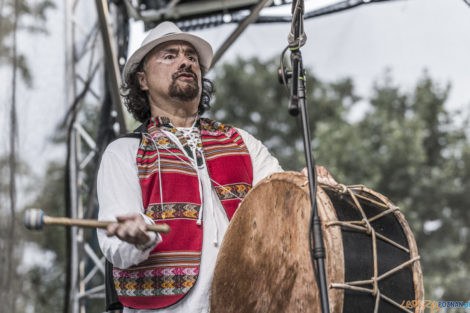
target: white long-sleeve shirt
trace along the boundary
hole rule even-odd
[[[98,197],[100,209],[98,219],[103,220],[115,220],[119,216],[144,212],[141,189],[137,173],[136,156],[140,140],[135,138],[122,138],[110,143],[103,155],[98,175]],[[152,312],[165,313],[207,313],[209,309],[209,296],[211,283],[217,255],[224,235],[229,223],[226,213],[211,183],[206,166],[199,169],[195,167],[202,185],[203,243],[199,274],[196,283],[184,298],[172,306],[156,310],[136,310],[125,307],[123,313],[148,313]],[[126,268],[139,263],[147,259],[152,247],[144,251],[140,250],[133,245],[122,241],[116,237],[107,237],[103,230],[98,230],[98,238],[101,249],[106,258],[115,266],[121,268]],[[253,186],[271,173],[283,171],[278,162],[261,142],[243,130],[237,129],[245,143],[250,154],[253,167]],[[160,236],[156,242],[160,240]]]

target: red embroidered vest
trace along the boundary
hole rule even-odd
[[[163,241],[152,251],[146,261],[126,269],[113,268],[114,283],[120,302],[125,306],[138,309],[154,309],[166,307],[175,303],[186,295],[195,283],[198,277],[203,237],[203,224],[196,224],[201,206],[197,173],[184,153],[161,130],[168,130],[177,136],[185,148],[185,141],[176,128],[172,127],[167,118],[152,118],[147,126],[147,134],[143,134],[136,159],[142,192],[145,214],[153,219],[155,223],[164,222],[172,228],[169,234],[162,234]],[[199,121],[204,157],[212,183],[230,221],[241,200],[252,187],[253,172],[251,161],[248,151],[240,135],[233,127],[210,120],[201,118]],[[163,200],[160,197],[160,178],[162,183]]]

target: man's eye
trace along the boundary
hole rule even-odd
[[[174,58],[174,56],[172,55],[167,55],[163,58],[165,59],[169,59],[169,60]]]
[[[197,62],[197,58],[193,56],[189,56],[188,59],[193,62]]]

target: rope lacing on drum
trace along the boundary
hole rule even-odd
[[[337,187],[341,188],[340,189],[339,191],[344,194],[348,192],[348,190],[347,186],[342,184],[338,184]]]
[[[379,286],[379,282],[389,276],[418,261],[421,257],[417,256],[380,275],[378,273],[377,238],[386,242],[404,251],[409,254],[409,249],[375,231],[371,224],[375,220],[399,210],[398,207],[390,203],[386,204],[369,198],[357,193],[357,191],[364,191],[365,186],[359,185],[350,186],[340,185],[333,186],[329,185],[324,185],[324,187],[340,192],[344,194],[349,194],[363,220],[357,221],[336,221],[324,223],[326,227],[335,226],[346,227],[364,232],[371,237],[372,241],[373,263],[373,276],[368,280],[357,281],[341,283],[331,283],[329,288],[345,289],[368,293],[375,297],[374,313],[378,312],[380,298],[401,309],[406,312],[413,313],[412,311],[402,306],[398,303],[380,292]],[[367,217],[358,199],[365,200],[377,206],[384,208],[384,211],[370,218]],[[363,287],[362,285],[372,285],[372,288]]]

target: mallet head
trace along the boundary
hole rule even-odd
[[[44,224],[44,218],[45,214],[43,210],[39,209],[29,209],[25,211],[24,216],[24,224],[27,229],[34,230],[40,230],[43,228]]]

